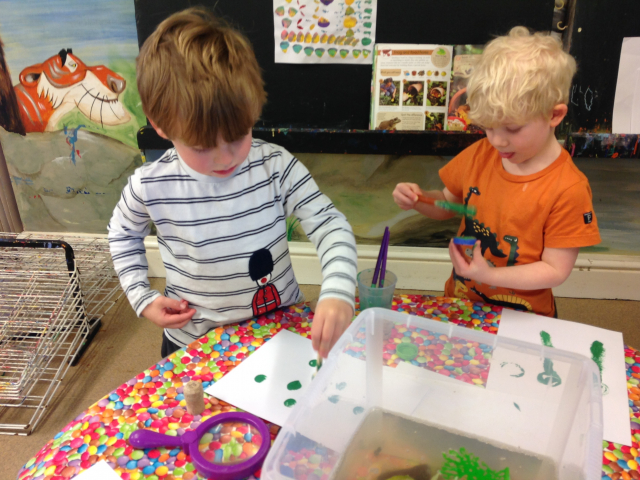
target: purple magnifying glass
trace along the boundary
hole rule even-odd
[[[137,430],[130,435],[129,442],[134,448],[180,447],[190,456],[193,463],[201,475],[216,480],[238,480],[249,476],[260,469],[270,447],[270,435],[266,425],[261,419],[249,413],[230,412],[217,415],[205,421],[194,430],[185,432],[183,435],[175,437],[147,430]]]

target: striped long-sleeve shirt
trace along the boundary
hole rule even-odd
[[[167,335],[175,344],[186,345],[221,324],[241,321],[274,308],[295,303],[301,296],[289,256],[286,218],[293,215],[298,218],[301,226],[316,248],[322,266],[323,280],[319,301],[333,296],[354,305],[357,262],[355,242],[352,230],[345,217],[318,188],[306,167],[288,152],[280,147],[254,139],[249,155],[230,177],[220,178],[200,174],[187,166],[174,149],[169,150],[157,161],[138,168],[128,181],[108,227],[111,255],[122,286],[133,308],[139,316],[146,306],[162,294],[150,288],[143,240],[149,233],[151,220],[156,225],[160,253],[167,271],[165,296],[185,300],[197,311],[191,321],[182,329],[164,329]]]

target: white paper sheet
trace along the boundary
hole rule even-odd
[[[311,340],[286,330],[282,330],[229,373],[206,389],[206,393],[278,425],[282,426],[292,410],[292,406],[301,398],[317,369],[309,363],[316,360],[318,354],[313,350]],[[291,406],[284,405],[287,401]]]
[[[97,462],[92,466],[88,469],[76,476],[74,480],[121,480],[121,478],[104,460],[100,460],[102,461]]]
[[[627,37],[623,39],[617,82],[614,103],[612,122],[612,133],[617,134],[636,134],[640,133],[640,37]]]
[[[275,50],[275,63],[310,63],[371,64],[373,57],[372,52],[375,40],[377,0],[273,0],[273,11]]]
[[[625,368],[624,345],[621,333],[578,323],[556,319],[505,309],[502,314],[498,335],[542,345],[541,332],[546,332],[549,336],[553,347],[571,352],[578,353],[593,359],[602,367],[604,439],[630,446],[631,438]],[[598,349],[599,345],[593,342],[601,342],[601,355]]]

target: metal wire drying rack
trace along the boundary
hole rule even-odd
[[[115,274],[108,255],[108,246],[100,245],[100,240],[83,238],[74,257],[75,250],[67,242],[57,239],[18,238],[14,235],[0,238],[0,434],[28,435],[34,430],[58,388],[69,367],[77,363],[91,339],[99,329],[102,315],[115,303],[113,296],[119,291]],[[84,276],[78,272],[81,259],[86,263]]]
[[[123,292],[114,269],[109,249],[108,239],[101,237],[97,237],[70,235],[30,234],[21,234],[16,238],[25,239],[32,239],[55,240],[66,242],[72,247],[79,273],[86,310],[91,324],[100,320],[112,307]]]

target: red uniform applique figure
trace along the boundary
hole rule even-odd
[[[258,286],[258,290],[253,297],[252,304],[253,315],[257,316],[273,310],[280,306],[281,302],[279,293],[274,285],[270,283],[272,270],[274,266],[271,254],[268,249],[260,249],[252,254],[249,260],[249,273],[251,278]]]

